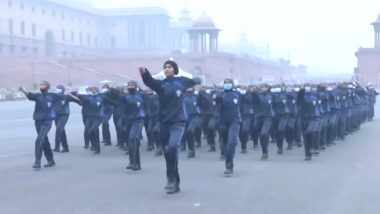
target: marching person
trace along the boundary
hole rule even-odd
[[[33,118],[35,122],[35,125],[38,136],[35,142],[35,162],[33,166],[34,169],[41,169],[41,160],[43,153],[48,163],[43,167],[51,167],[55,166],[55,162],[53,157],[53,153],[50,146],[49,140],[47,135],[50,130],[52,126],[52,122],[55,118],[54,104],[57,100],[57,94],[47,92],[50,88],[50,83],[46,81],[41,81],[39,85],[40,89],[40,93],[35,93],[27,92],[21,87],[19,87],[19,91],[23,92],[28,99],[35,102],[35,107],[33,115]]]
[[[69,146],[68,148],[67,138],[65,130],[65,126],[68,121],[70,113],[70,109],[69,104],[71,102],[78,103],[76,104],[81,105],[80,100],[70,94],[65,94],[65,88],[63,85],[59,85],[56,87],[57,99],[54,106],[54,111],[55,109],[56,116],[54,121],[56,126],[55,143],[55,147],[53,151],[56,152],[60,152],[60,145],[62,144],[63,149],[62,149],[61,153],[64,153],[69,152]]]
[[[188,118],[183,105],[183,95],[187,89],[193,87],[200,82],[184,77],[176,77],[179,72],[178,65],[172,59],[165,62],[163,67],[166,78],[163,80],[158,80],[154,79],[146,68],[141,67],[139,70],[145,84],[159,95],[159,110],[160,132],[160,139],[164,152],[166,163],[166,173],[168,182],[165,188],[168,194],[178,193],[180,190],[180,179],[178,167],[178,149],[183,133],[184,133],[185,123]]]
[[[225,165],[226,169],[223,174],[229,175],[233,174],[234,163],[233,161],[235,154],[235,149],[237,144],[239,132],[242,120],[240,110],[241,95],[238,91],[234,91],[234,85],[232,79],[225,79],[223,85],[224,91],[219,94],[216,98],[216,101],[218,109],[218,116],[220,124],[220,129],[223,151],[225,151]]]
[[[111,141],[111,137],[109,125],[109,120],[110,120],[112,116],[114,111],[114,107],[112,103],[105,103],[103,107],[103,112],[104,112],[102,124],[102,135],[103,139],[102,143],[106,146],[108,146],[112,145]],[[104,96],[108,96],[108,94],[110,87],[110,86],[106,84],[102,86],[101,95]]]
[[[123,104],[124,108],[123,110],[125,118],[125,126],[126,132],[124,137],[127,139],[127,142],[129,154],[129,164],[126,168],[134,171],[141,170],[140,155],[140,149],[139,151],[140,143],[140,137],[144,123],[145,114],[144,105],[144,95],[140,92],[137,91],[137,82],[133,81],[129,81],[127,85],[128,92],[120,97],[118,93],[113,94],[114,88],[110,93],[111,99],[116,99]]]

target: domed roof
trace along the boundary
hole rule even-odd
[[[196,20],[194,22],[192,27],[195,28],[216,28],[214,21],[208,16],[207,16],[204,11],[203,14]]]

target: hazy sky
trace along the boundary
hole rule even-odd
[[[204,12],[213,18],[218,28],[222,29],[220,37],[221,41],[233,42],[238,40],[240,34],[245,33],[250,41],[260,46],[264,46],[269,42],[272,56],[279,56],[288,57],[288,53],[293,64],[306,64],[311,72],[337,72],[341,73],[352,72],[357,63],[354,53],[359,47],[373,47],[373,30],[370,23],[376,20],[377,16],[380,12],[380,1],[370,0],[245,0],[222,1],[218,0],[116,0],[94,0],[94,6],[104,8],[123,7],[159,6],[167,10],[173,18],[178,18],[181,9],[185,7],[189,9],[193,18],[199,17]]]

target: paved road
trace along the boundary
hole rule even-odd
[[[162,157],[154,157],[152,153],[146,152],[144,143],[142,158],[142,171],[132,172],[125,170],[128,157],[114,147],[103,147],[101,156],[96,156],[82,148],[83,143],[82,134],[83,128],[78,107],[73,107],[67,130],[71,152],[67,154],[55,154],[57,167],[38,171],[32,170],[34,140],[36,135],[31,118],[33,103],[23,101],[11,103],[0,103],[0,214],[27,213],[71,213],[125,213],[129,214],[184,213],[230,214],[235,213],[284,214],[380,214],[380,142],[378,138],[380,129],[380,120],[375,120],[362,126],[361,131],[353,134],[344,141],[324,152],[311,162],[303,162],[303,149],[297,149],[278,156],[275,152],[275,145],[271,144],[270,161],[260,161],[260,150],[250,150],[248,154],[237,154],[235,175],[227,178],[222,175],[224,163],[218,160],[218,153],[208,153],[205,147],[198,151],[195,159],[188,160],[185,153],[180,154],[180,172],[182,177],[181,194],[166,195],[162,187],[166,182],[164,161]]]

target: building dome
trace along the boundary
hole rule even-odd
[[[195,20],[192,27],[195,28],[201,28],[203,29],[208,28],[206,29],[212,28],[216,28],[214,21],[208,16],[204,13],[196,20]]]

